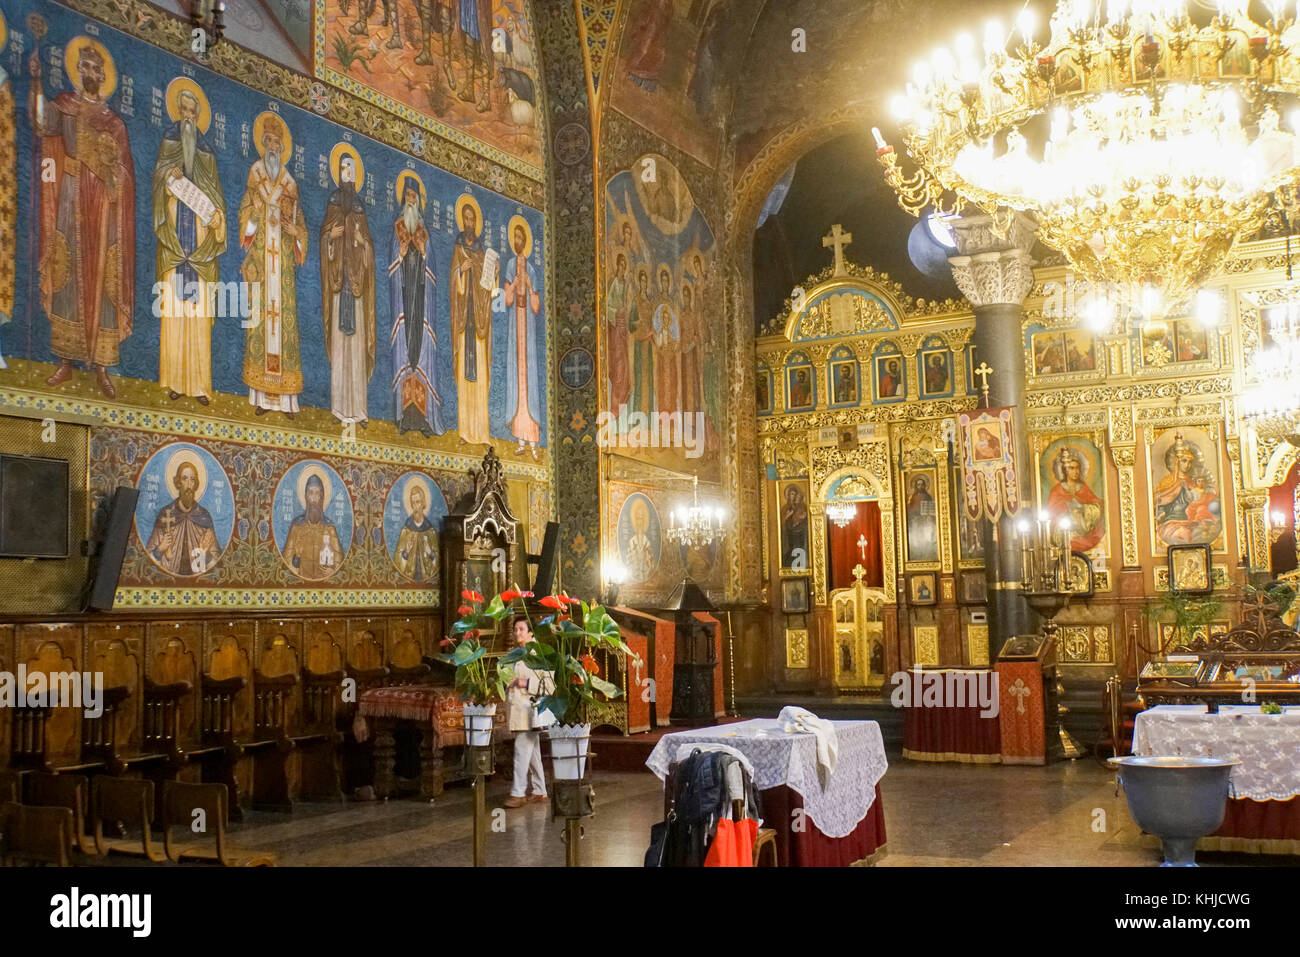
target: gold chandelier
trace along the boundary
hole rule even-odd
[[[1004,232],[1016,210],[1035,215],[1041,241],[1063,253],[1075,271],[1091,281],[1154,291],[1145,312],[1158,317],[1183,304],[1219,270],[1237,238],[1259,231],[1273,210],[1294,211],[1300,188],[1300,35],[1291,0],[1266,0],[1257,7],[1268,15],[1253,20],[1249,0],[1061,0],[1050,20],[1050,40],[1040,46],[1032,9],[1022,9],[1013,38],[994,22],[985,29],[981,57],[970,34],[915,67],[911,84],[893,102],[906,150],[919,167],[910,177],[901,170],[894,151],[874,129],[879,160],[904,209],[917,216],[929,207],[946,216],[972,205],[993,217],[994,228]]]

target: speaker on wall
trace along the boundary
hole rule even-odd
[[[91,577],[91,585],[87,605],[88,610],[107,611],[112,609],[139,493],[135,487],[119,486],[114,492],[102,533],[98,540],[97,557]]]
[[[534,562],[539,566],[531,589],[538,598],[551,594],[555,583],[555,576],[558,558],[558,540],[560,528],[559,522],[548,522],[544,536],[542,551],[540,556],[528,556],[530,564]]]

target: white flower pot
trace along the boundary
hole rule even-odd
[[[555,725],[545,729],[551,744],[553,776],[557,780],[579,780],[585,777],[586,764],[591,728],[591,724]]]
[[[471,746],[486,747],[491,745],[494,722],[497,707],[496,703],[487,705],[477,705],[466,703],[463,707],[463,718],[467,745]]]

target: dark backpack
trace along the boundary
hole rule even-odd
[[[718,821],[732,810],[727,791],[726,779],[729,766],[740,763],[734,756],[727,753],[695,750],[684,760],[670,767],[666,783],[667,809],[664,821],[652,826],[651,842],[645,858],[645,866],[702,866],[716,832]],[[749,777],[742,769],[748,806],[757,814],[757,795]]]

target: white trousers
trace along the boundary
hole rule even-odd
[[[514,767],[511,797],[525,797],[530,784],[534,794],[543,795],[547,793],[541,757],[541,735],[539,731],[515,732],[514,745]]]

